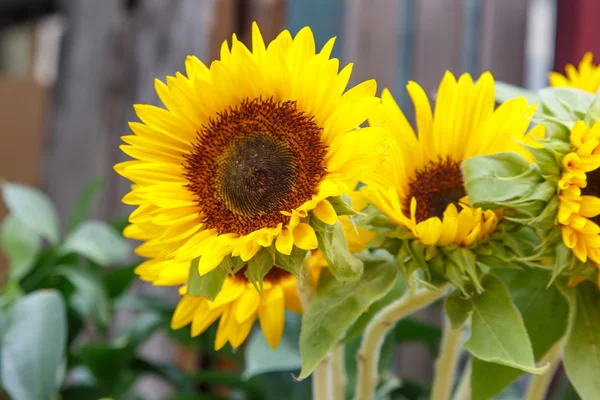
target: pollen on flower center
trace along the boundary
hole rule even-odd
[[[286,216],[281,211],[290,212],[310,199],[325,174],[324,160],[326,149],[320,138],[321,130],[312,118],[297,109],[294,102],[276,102],[271,99],[244,100],[239,106],[219,114],[198,132],[198,138],[191,153],[186,156],[185,170],[188,183],[187,188],[197,197],[206,228],[211,229],[216,228],[219,233],[235,233],[243,235],[265,227],[273,227],[286,221]]]
[[[464,187],[462,174],[459,163],[448,158],[444,160],[431,161],[422,169],[417,172],[414,178],[409,181],[409,191],[404,203],[405,212],[409,210],[411,200],[414,196],[417,202],[416,216],[416,221],[420,222],[433,217],[437,217],[442,218],[444,212],[449,204],[454,204],[458,206],[460,199],[467,195]]]

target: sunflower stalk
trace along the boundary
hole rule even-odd
[[[463,334],[463,326],[455,327],[451,325],[450,320],[446,316],[441,345],[441,351],[435,365],[435,376],[432,388],[431,400],[448,400],[452,391],[457,363],[458,362],[461,348],[461,342]]]
[[[329,353],[316,367],[312,374],[312,400],[328,400],[333,398],[334,391],[333,378],[333,368],[331,360],[331,353]],[[309,310],[314,293],[314,286],[311,280],[309,270],[306,263],[299,277],[296,281],[296,287],[302,306],[304,315]]]
[[[369,400],[373,398],[379,378],[378,375],[378,368],[381,349],[386,335],[396,324],[405,317],[428,306],[445,295],[451,285],[447,284],[434,290],[424,289],[420,289],[413,291],[409,290],[407,294],[385,307],[376,314],[370,322],[365,330],[359,351],[357,353],[358,373],[355,400]]]
[[[544,375],[532,375],[529,382],[524,398],[526,400],[543,400],[545,398],[553,377],[561,362],[564,340],[558,340],[547,353],[541,361],[542,364],[550,363],[550,369]]]
[[[334,399],[346,399],[346,386],[348,383],[348,378],[345,369],[345,348],[343,344],[339,344],[334,348],[332,356],[333,389]]]

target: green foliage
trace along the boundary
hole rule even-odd
[[[228,272],[224,267],[218,266],[214,269],[201,277],[199,270],[199,258],[192,260],[187,283],[187,294],[194,296],[203,296],[212,301],[220,292]]]
[[[371,304],[384,296],[392,287],[396,279],[398,272],[397,268],[387,260],[378,260],[374,259],[366,261],[363,275],[359,281],[347,282],[340,282],[326,269],[321,272],[319,283],[310,308],[303,317],[300,339],[300,350],[302,357],[302,369],[299,379],[303,379],[310,375],[317,365],[326,355],[341,339],[346,331]]]
[[[555,120],[563,122],[566,124],[571,124],[577,120],[584,118],[594,99],[595,95],[576,88],[560,87],[552,88],[545,88],[539,91],[544,113],[550,116]]]
[[[495,98],[498,103],[503,103],[509,100],[519,97],[525,97],[529,104],[541,104],[541,99],[536,93],[508,83],[499,81],[495,81]]]
[[[59,240],[59,227],[57,211],[54,205],[46,195],[37,189],[25,185],[14,183],[4,183],[1,188],[4,202],[10,213],[31,230],[55,245]]]
[[[500,279],[492,275],[487,275],[482,282],[485,290],[482,294],[474,295],[471,301],[473,306],[472,321],[472,334],[465,346],[475,357],[481,360],[500,364],[537,374],[544,373],[548,367],[535,367],[532,347],[523,320],[518,310],[511,300],[509,291]]]
[[[275,261],[275,250],[274,246],[267,248],[261,248],[257,254],[248,261],[245,275],[260,293],[262,293],[263,278],[264,278],[273,266]]]
[[[472,302],[465,298],[456,290],[452,295],[448,296],[444,301],[444,309],[450,321],[452,328],[456,329],[464,325],[467,320],[470,316],[472,312],[473,308]]]
[[[65,351],[67,332],[65,309],[64,303],[58,291],[42,290],[33,292],[15,302],[3,319],[6,325],[3,329],[2,342],[2,385],[13,399],[50,399],[58,389],[63,378],[64,368],[59,367],[65,362]]]
[[[547,287],[549,272],[538,270],[502,270],[497,272],[509,289],[511,296],[523,319],[527,331],[531,341],[535,360],[539,361],[564,334],[567,325],[568,305],[565,299],[555,286]],[[474,359],[472,366],[472,399],[487,399],[497,395],[514,381],[522,374],[520,370],[497,364]]]
[[[100,221],[85,221],[78,226],[73,232],[69,234],[61,248],[61,253],[75,253],[85,257],[98,264],[104,266],[114,264],[120,261],[129,253],[130,249],[127,243],[122,236],[107,223]]]
[[[88,183],[83,189],[79,195],[70,213],[68,221],[68,227],[69,231],[73,231],[76,227],[88,218],[92,207],[100,193],[100,192],[104,185],[105,181],[104,177],[97,177]]]
[[[337,221],[335,225],[326,225],[315,218],[311,218],[311,222],[317,236],[319,249],[328,263],[329,269],[337,279],[344,281],[355,281],[360,278],[363,271],[363,263],[358,259],[349,251],[343,228],[340,221]]]
[[[9,214],[2,222],[0,234],[0,242],[2,249],[8,257],[9,267],[10,279],[18,281],[30,272],[41,249],[41,238],[36,232],[32,230],[13,214]]]
[[[583,400],[599,399],[600,395],[600,381],[597,376],[600,369],[600,293],[597,287],[590,282],[583,282],[575,288],[564,288],[563,292],[567,297],[570,306],[569,325],[566,342],[564,349],[564,363],[566,372],[574,388]]]

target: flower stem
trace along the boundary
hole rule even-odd
[[[435,365],[435,377],[432,388],[431,400],[448,400],[451,394],[454,381],[457,364],[460,352],[463,327],[453,329],[447,317],[446,316],[441,345],[441,351]]]
[[[334,348],[332,355],[333,390],[334,399],[345,399],[346,395],[345,391],[348,380],[345,369],[345,350],[344,345],[340,344]]]
[[[333,376],[331,362],[331,353],[329,353],[316,367],[312,374],[312,400],[328,400],[333,399]],[[310,275],[307,266],[305,265],[301,274],[296,281],[296,289],[299,296],[304,314],[309,310],[314,292],[314,286],[310,280]]]
[[[368,400],[373,399],[378,379],[378,367],[381,349],[384,340],[386,335],[395,324],[406,316],[426,307],[438,299],[445,295],[449,286],[445,284],[443,287],[433,290],[425,289],[421,289],[414,291],[410,291],[402,297],[386,306],[375,315],[366,328],[363,337],[361,345],[357,354],[358,374],[355,400]]]
[[[523,400],[541,400],[545,399],[549,386],[562,358],[563,340],[558,340],[546,354],[541,361],[543,364],[548,363],[550,364],[550,369],[544,375],[531,375],[529,383]]]
[[[471,388],[470,382],[471,380],[471,361],[469,361],[463,372],[463,373],[452,400],[469,400],[471,396],[470,392]]]

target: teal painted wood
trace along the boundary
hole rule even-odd
[[[409,80],[414,80],[414,68],[415,40],[415,25],[417,8],[417,4],[412,0],[403,0],[398,10],[398,19],[400,22],[399,41],[398,45],[400,50],[398,53],[396,89],[395,94],[396,99],[400,107],[405,108],[410,102],[407,92],[405,88]]]
[[[464,21],[463,25],[462,54],[461,67],[463,72],[467,72],[476,77],[480,72],[478,60],[479,60],[479,52],[481,33],[481,16],[482,4],[480,0],[463,0],[463,15]]]
[[[342,39],[341,35],[342,31],[344,14],[343,0],[288,0],[286,14],[286,26],[294,36],[303,26],[310,26],[314,34],[317,47],[318,50],[333,36],[337,37],[332,56],[339,58],[341,53],[342,43]]]

